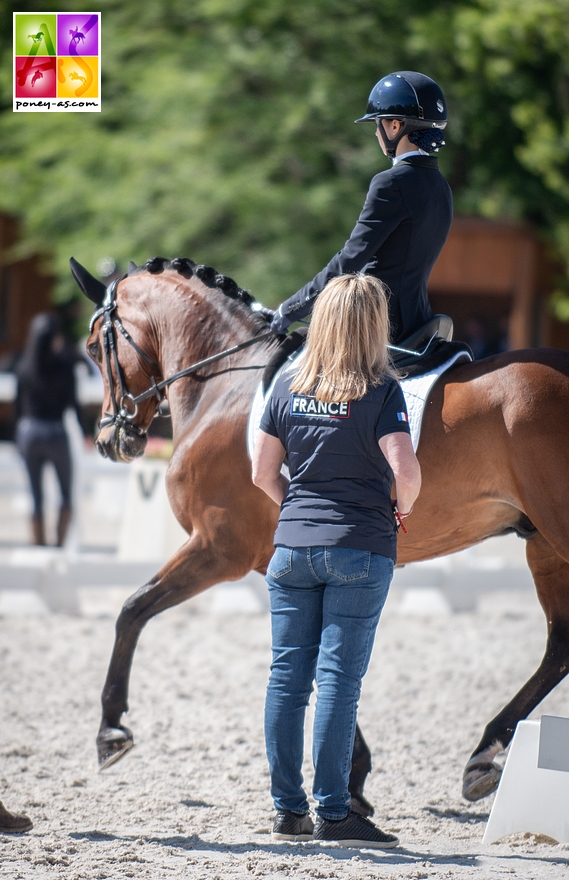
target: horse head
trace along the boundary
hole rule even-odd
[[[143,454],[151,421],[156,414],[167,386],[172,388],[169,397],[173,417],[176,403],[186,419],[202,394],[219,392],[219,386],[214,390],[209,380],[214,377],[210,364],[262,341],[268,344],[267,336],[276,341],[266,326],[273,313],[256,304],[252,309],[254,298],[228,277],[212,269],[182,257],[171,261],[156,257],[139,268],[132,262],[127,273],[106,287],[71,257],[70,263],[73,275],[81,290],[96,306],[86,350],[100,368],[105,388],[103,413],[96,442],[101,454],[116,461],[129,461]],[[192,374],[190,384],[177,381]],[[223,367],[219,375],[229,371]]]
[[[129,287],[127,276],[112,282],[107,288],[71,257],[70,264],[73,275],[82,292],[93,302],[96,308],[91,320],[90,331],[86,346],[89,355],[99,367],[104,383],[103,413],[95,443],[100,453],[111,460],[128,462],[143,455],[147,441],[147,432],[160,404],[159,392],[140,403],[135,403],[135,398],[161,379],[160,370],[145,311],[133,293],[132,280]],[[137,267],[131,263],[129,270],[131,274]]]

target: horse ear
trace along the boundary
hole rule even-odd
[[[128,270],[128,274],[132,273],[138,268],[136,264],[131,260],[129,263]]]
[[[71,257],[70,260],[70,267],[75,280],[82,291],[96,306],[101,307],[106,294],[106,288],[104,284],[95,278],[80,264]]]

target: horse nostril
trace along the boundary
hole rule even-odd
[[[103,458],[107,458],[108,457],[100,441],[97,441],[95,445],[98,451]]]

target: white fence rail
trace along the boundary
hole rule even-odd
[[[74,525],[65,550],[27,546],[30,501],[25,472],[13,444],[0,443],[0,591],[34,592],[49,609],[77,613],[81,610],[77,592],[86,587],[127,588],[132,591],[146,582],[188,538],[174,517],[168,503],[164,481],[167,461],[143,459],[130,465],[118,464],[103,460],[94,450],[85,450],[77,422],[71,417],[67,425],[72,441],[75,471]],[[525,542],[514,536],[493,539],[461,553],[396,569],[392,591],[401,614],[433,614],[475,610],[481,596],[490,592],[533,589],[533,582],[525,561]],[[262,610],[268,607],[264,579],[252,571],[244,580],[217,586],[211,602],[219,611]],[[54,475],[48,474],[46,480],[48,525],[54,530],[58,494]]]

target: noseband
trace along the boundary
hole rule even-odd
[[[201,368],[267,339],[275,337],[272,331],[262,334],[209,357],[201,360],[157,383],[154,375],[148,389],[136,396],[128,392],[118,357],[115,330],[118,330],[143,360],[153,368],[160,369],[159,365],[144,352],[134,341],[115,312],[117,307],[116,294],[118,284],[128,275],[124,274],[113,281],[109,287],[102,305],[91,317],[89,329],[91,333],[98,318],[103,317],[103,346],[106,370],[111,397],[113,413],[105,412],[105,417],[99,423],[100,429],[111,426],[118,427],[129,433],[144,437],[149,429],[144,429],[134,424],[140,403],[155,396],[159,405],[164,399],[163,390],[177,380],[194,372]],[[112,371],[112,363],[114,363],[118,384],[118,400]]]

